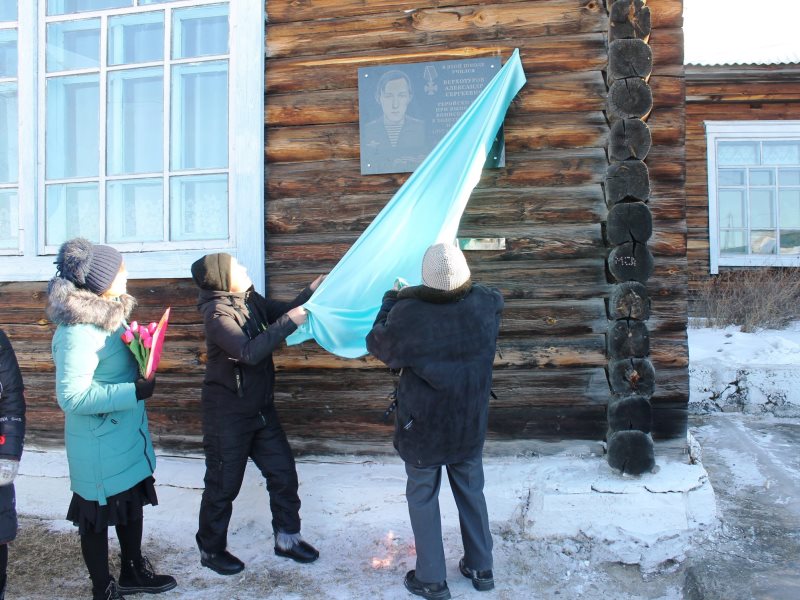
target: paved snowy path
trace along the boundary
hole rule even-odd
[[[793,600],[800,598],[800,443],[800,420],[728,414],[719,414],[693,418],[692,431],[703,447],[703,461],[715,491],[721,512],[722,528],[716,539],[700,547],[686,565],[685,599],[690,600],[748,600],[752,599]]]

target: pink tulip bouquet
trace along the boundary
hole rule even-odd
[[[167,308],[159,323],[152,322],[147,325],[140,324],[136,321],[132,321],[121,335],[122,340],[132,353],[138,364],[140,373],[143,377],[148,378],[157,369],[160,359],[163,342],[169,320],[170,308]]]

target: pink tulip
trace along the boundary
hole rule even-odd
[[[129,330],[125,330],[121,336],[122,341],[126,344],[130,344],[133,340],[134,338],[134,334],[128,329]]]
[[[139,335],[140,339],[144,340],[149,339],[152,337],[148,331],[148,329],[144,327],[140,327],[139,331]]]
[[[158,324],[156,322],[152,322],[148,324],[147,328],[148,332],[152,335],[155,331],[157,328]]]
[[[152,338],[150,337],[143,339],[143,345],[146,349],[150,349],[152,345]]]
[[[136,333],[139,329],[139,325],[137,321],[132,321],[129,328],[131,332]]]

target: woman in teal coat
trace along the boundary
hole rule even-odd
[[[47,315],[58,326],[51,343],[56,372],[56,397],[65,415],[65,441],[73,496],[66,517],[79,527],[82,553],[92,581],[94,599],[120,599],[126,593],[158,593],[174,588],[177,582],[170,576],[155,574],[147,558],[142,555],[143,505],[157,503],[154,481],[155,457],[149,431],[144,401],[153,395],[156,380],[139,378],[137,363],[120,336],[135,304],[134,298],[126,293],[127,275],[121,254],[114,249],[77,238],[64,243],[59,250],[56,276],[50,281]],[[122,564],[119,583],[110,575],[108,560],[108,525],[114,525],[120,542]]]

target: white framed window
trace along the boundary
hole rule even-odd
[[[710,273],[717,274],[720,266],[784,267],[800,265],[800,121],[706,121],[709,209]]]
[[[264,1],[257,0],[1,0],[0,5],[0,255],[0,281],[46,280],[54,274],[53,259],[63,241],[79,235],[122,251],[132,278],[187,277],[190,263],[207,252],[227,251],[248,267],[256,287],[263,290],[263,186]]]

